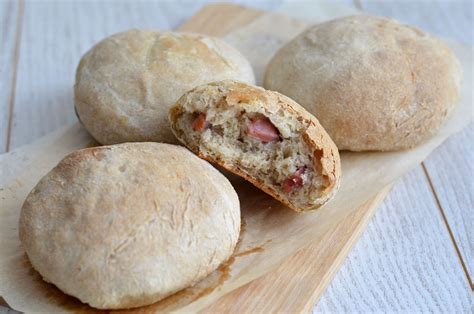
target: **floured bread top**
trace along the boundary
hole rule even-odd
[[[77,68],[75,90],[75,107],[80,120],[95,139],[103,144],[140,141],[153,141],[175,143],[176,140],[171,132],[167,118],[168,109],[183,93],[201,84],[224,79],[234,79],[251,83],[255,81],[252,69],[248,61],[235,49],[219,39],[191,33],[165,32],[138,30],[131,30],[113,35],[101,41],[83,56]]]
[[[127,308],[150,304],[195,283],[213,271],[232,254],[238,239],[240,228],[240,209],[237,194],[227,179],[207,162],[198,158],[185,148],[168,144],[148,143],[129,143],[79,150],[67,156],[37,184],[25,201],[20,216],[20,239],[33,266],[47,282],[51,282],[63,291],[96,308],[107,309]]]
[[[425,140],[437,131],[452,111],[458,97],[462,76],[460,64],[450,49],[439,40],[417,29],[386,18],[363,15],[357,15],[338,19],[312,26],[277,52],[268,66],[265,77],[265,87],[282,93],[294,99],[316,116],[340,149],[357,151],[372,150],[396,150],[414,146]]]

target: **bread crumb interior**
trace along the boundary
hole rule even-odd
[[[325,187],[323,178],[320,173],[320,169],[314,169],[313,154],[308,145],[303,139],[302,134],[304,127],[296,118],[290,117],[288,112],[281,110],[275,113],[270,113],[258,106],[229,106],[221,101],[219,106],[187,106],[177,119],[175,128],[184,142],[196,151],[200,152],[203,156],[224,164],[231,168],[237,168],[244,173],[265,184],[282,197],[288,200],[296,206],[308,207],[308,198],[313,199],[318,198]],[[255,118],[268,118],[278,131],[279,137],[272,141],[266,142],[248,135],[248,127]],[[284,190],[284,182],[294,174],[304,166],[304,172],[300,175],[303,185],[289,192]],[[208,123],[204,130],[193,130],[193,123],[198,116],[204,114]]]

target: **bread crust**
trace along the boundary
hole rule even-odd
[[[341,171],[340,159],[337,147],[315,117],[290,98],[277,92],[269,91],[259,87],[236,81],[221,81],[198,87],[183,95],[170,110],[169,117],[173,131],[179,140],[200,157],[218,165],[252,183],[257,187],[297,212],[303,212],[317,209],[329,201],[335,194],[339,188]],[[222,90],[226,90],[225,95],[228,103],[232,101],[232,105],[241,106],[241,101],[250,102],[265,109],[266,111],[274,113],[282,109],[297,117],[297,119],[306,125],[302,138],[313,151],[313,164],[315,169],[320,169],[321,174],[327,178],[327,184],[320,198],[312,201],[312,205],[305,208],[297,207],[286,199],[287,198],[257,177],[252,176],[235,164],[231,164],[211,158],[202,154],[197,146],[185,141],[176,126],[177,121],[182,112],[184,104],[195,96],[205,100],[205,95],[215,93],[215,87]]]
[[[201,84],[224,79],[235,79],[253,83],[255,78],[250,64],[238,51],[219,39],[191,33],[163,32],[134,29],[107,37],[96,45],[83,56],[77,68],[74,91],[75,95],[75,106],[81,122],[98,142],[105,145],[127,142],[155,141],[159,142],[178,143],[169,128],[167,117],[168,109],[184,92]]]
[[[96,308],[105,309],[124,309],[150,304],[195,283],[206,276],[231,256],[237,242],[240,230],[240,209],[237,194],[227,179],[208,163],[198,158],[183,147],[156,143],[127,143],[116,145],[79,150],[67,156],[37,184],[26,199],[21,212],[19,226],[20,239],[33,267],[41,274],[45,281],[53,283],[61,290]]]
[[[277,52],[267,67],[264,82],[266,88],[284,93],[295,100],[317,117],[335,142],[339,149],[357,151],[376,150],[389,151],[409,148],[419,144],[434,134],[447,119],[455,106],[459,93],[462,76],[460,64],[450,49],[441,41],[413,27],[401,24],[391,19],[366,15],[358,15],[338,19],[312,26]]]

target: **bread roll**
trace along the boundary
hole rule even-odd
[[[19,227],[20,239],[33,266],[47,282],[52,283],[64,292],[77,298],[93,307],[101,309],[118,309],[135,307],[153,303],[177,291],[194,284],[214,270],[232,254],[238,239],[240,228],[240,211],[238,197],[227,179],[209,164],[182,147],[155,143],[129,143],[79,150],[67,156],[37,184],[28,196],[21,211]]]
[[[178,139],[201,157],[216,163],[230,171],[245,178],[256,186],[296,211],[307,211],[316,209],[333,197],[339,185],[340,173],[340,161],[337,148],[316,119],[294,101],[278,93],[267,91],[262,88],[234,81],[222,81],[201,86],[188,92],[179,99],[176,105],[170,109],[170,120],[173,131]]]
[[[438,39],[417,29],[386,18],[366,15],[359,15],[337,19],[311,27],[279,50],[272,59],[266,70],[264,87],[278,91],[292,98],[316,116],[340,149],[357,151],[376,150],[388,151],[409,148],[419,144],[429,138],[440,128],[454,108],[459,92],[462,75],[460,64],[450,49]]]
[[[170,129],[167,119],[167,111],[183,93],[199,85],[217,80],[234,79],[251,83],[255,81],[253,72],[249,63],[238,51],[219,39],[191,33],[165,32],[138,30],[131,30],[113,35],[101,41],[82,57],[76,72],[75,95],[75,105],[78,116],[85,127],[96,140],[102,144],[112,144],[126,142],[153,141],[173,143],[177,142]]]

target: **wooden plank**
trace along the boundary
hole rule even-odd
[[[474,291],[473,281],[474,275],[474,173],[474,167],[473,163],[474,159],[474,123],[472,123],[462,132],[454,136],[450,139],[442,146],[435,150],[431,156],[424,163],[430,180],[435,190],[438,201],[447,221],[459,254],[462,259],[463,267],[470,282],[471,287]]]
[[[22,2],[10,0],[0,2],[0,81],[0,153],[8,151],[8,145],[10,131],[12,107],[14,102],[15,80],[16,67],[19,49],[18,41],[21,33],[22,11]]]
[[[196,15],[192,17],[180,26],[179,29],[181,31],[198,32],[212,36],[223,36],[240,27],[248,24],[263,14],[264,12],[242,6],[238,6],[228,3],[221,3],[217,4],[210,4],[206,6]],[[238,10],[239,14],[235,14]]]
[[[472,294],[462,270],[459,266],[454,249],[422,169],[416,168],[403,178],[395,187],[377,212],[361,238],[352,251],[333,282],[331,283],[315,309],[314,313],[327,312],[358,312],[362,313],[375,312],[416,312],[467,313],[472,311]]]
[[[472,1],[466,0],[447,1],[443,0],[429,1],[390,1],[368,0],[360,0],[362,10],[368,13],[393,17],[405,23],[417,26],[424,30],[445,38],[449,38],[465,44],[474,44],[473,27],[472,23],[473,19]]]
[[[221,298],[211,306],[201,312],[205,313],[271,313],[275,312],[286,313],[293,313],[310,312],[336,273],[376,210],[378,206],[390,189],[388,186],[382,193],[339,223],[336,228],[318,239],[314,239],[314,243],[285,261],[276,269]]]

